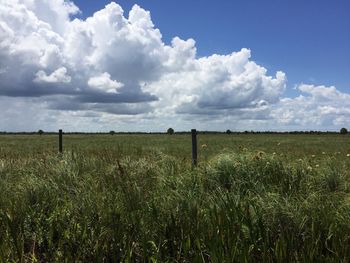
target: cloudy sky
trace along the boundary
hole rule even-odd
[[[0,131],[31,131],[40,129],[55,131],[61,128],[67,131],[165,131],[169,126],[179,131],[194,128],[202,130],[339,130],[342,126],[350,128],[350,4],[347,0],[331,1],[326,0],[294,1],[258,0],[246,1],[240,0],[206,1],[135,1],[125,0],[117,2],[102,1],[26,0],[0,0]]]

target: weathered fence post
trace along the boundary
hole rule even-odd
[[[61,128],[59,131],[59,153],[63,153],[63,133]]]
[[[194,166],[197,166],[197,133],[196,129],[192,129],[191,131],[192,137],[192,162]]]

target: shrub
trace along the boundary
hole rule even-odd
[[[171,135],[174,134],[174,129],[172,128],[168,128],[167,133],[167,134]]]
[[[349,131],[345,128],[341,128],[340,130],[340,134],[347,134],[348,132]]]

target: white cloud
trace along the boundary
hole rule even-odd
[[[333,129],[346,124],[350,123],[350,94],[341,92],[333,86],[330,87],[301,84],[296,88],[303,94],[295,98],[282,98],[279,103],[276,104],[271,112],[271,117],[280,123],[303,128],[313,127],[321,129],[326,128]]]
[[[199,116],[210,127],[210,122],[223,125],[232,119],[237,123],[241,120],[250,125],[253,121],[269,125],[277,122],[286,125],[305,125],[310,122],[320,124],[334,117],[331,123],[338,124],[347,121],[346,102],[349,95],[338,91],[333,87],[316,87],[308,85],[301,85],[298,90],[308,95],[295,98],[282,98],[286,87],[286,75],[280,71],[272,75],[251,59],[251,50],[244,48],[237,52],[225,55],[214,54],[210,56],[197,58],[196,42],[192,39],[183,40],[175,36],[170,45],[164,44],[160,30],[154,26],[149,12],[135,5],[126,16],[123,9],[117,4],[112,2],[85,20],[73,18],[80,10],[72,1],[56,0],[1,0],[0,5],[0,97],[21,97],[29,104],[32,97],[43,102],[41,111],[62,110],[69,112],[70,119],[79,114],[90,116],[100,113],[110,117],[101,119],[120,118],[125,115],[140,115],[134,118],[139,124],[142,119],[151,127],[169,120],[185,123],[193,119],[193,115]],[[344,109],[339,108],[333,101],[341,99],[344,103]],[[303,110],[311,112],[308,118],[303,116]],[[100,120],[96,125],[102,125]]]
[[[67,75],[67,70],[65,67],[61,67],[55,71],[50,75],[48,75],[43,71],[41,70],[36,73],[36,78],[35,76],[34,82],[41,83],[70,83],[71,81],[71,77]]]
[[[88,81],[88,85],[92,88],[103,90],[104,90],[108,93],[118,93],[118,89],[124,86],[124,84],[110,79],[111,78],[110,74],[106,73],[104,73],[95,77],[91,77]]]
[[[246,49],[225,56],[215,55],[198,59],[193,56],[186,56],[187,61],[183,64],[192,66],[184,70],[174,71],[163,75],[160,80],[149,85],[145,89],[152,93],[157,95],[161,100],[158,104],[162,105],[161,110],[165,109],[179,113],[192,114],[208,114],[208,111],[217,113],[230,111],[240,109],[247,109],[263,107],[269,104],[277,102],[285,89],[286,79],[284,72],[277,72],[275,77],[267,76],[267,70],[250,60],[250,50]],[[186,50],[185,54],[192,53]]]

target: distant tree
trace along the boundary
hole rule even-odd
[[[340,130],[340,134],[347,134],[348,132],[349,131],[345,128],[341,128]]]
[[[174,129],[172,128],[168,128],[167,133],[167,134],[172,135],[174,134]]]
[[[39,131],[38,129],[38,134],[41,135],[45,132],[44,131],[40,129]]]
[[[115,130],[114,132],[113,130],[109,132],[110,135],[114,135],[115,134]]]
[[[226,129],[226,134],[231,134],[232,133],[230,129],[228,129],[227,131]]]

